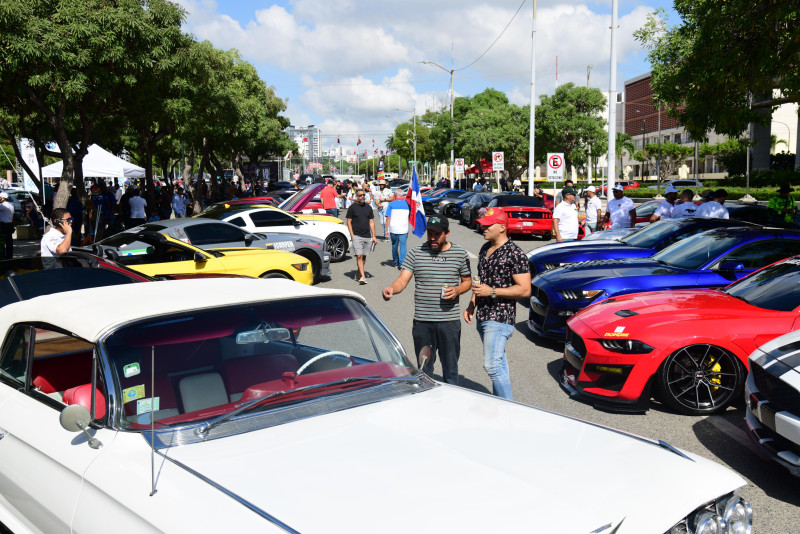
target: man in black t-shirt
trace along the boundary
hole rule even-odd
[[[363,189],[356,192],[356,202],[348,208],[346,216],[348,229],[350,233],[354,251],[357,261],[357,279],[360,285],[367,284],[364,268],[366,256],[369,254],[372,243],[377,244],[377,239],[375,234],[374,215],[372,206],[366,203],[366,193]]]

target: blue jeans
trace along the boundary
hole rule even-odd
[[[402,266],[407,252],[406,244],[407,238],[407,234],[398,234],[390,233],[392,252],[393,266]]]
[[[460,354],[460,342],[461,320],[436,322],[413,320],[412,334],[416,359],[423,347],[428,346],[431,350],[431,355],[423,367],[423,372],[432,377],[437,351],[441,360],[443,381],[449,384],[458,385],[458,361]]]
[[[338,208],[331,208],[326,210],[328,214],[334,217],[338,217]]]
[[[477,322],[477,329],[483,343],[484,367],[492,381],[494,395],[511,400],[513,400],[505,348],[508,340],[514,332],[514,325],[492,321]]]

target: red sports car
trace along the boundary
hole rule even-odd
[[[680,413],[701,415],[719,412],[741,397],[748,366],[748,354],[767,341],[800,328],[800,255],[764,268],[720,290],[707,289],[651,292],[614,297],[584,309],[569,319],[561,380],[562,386],[572,394],[583,397],[595,404],[623,411],[646,411],[653,394]],[[720,266],[732,269],[737,266]]]
[[[480,218],[490,208],[498,208],[504,211],[508,217],[507,229],[509,234],[540,235],[547,239],[551,238],[553,221],[551,211],[541,206],[541,201],[529,196],[513,194],[500,194],[493,198],[484,209],[479,210]]]
[[[635,181],[617,181],[614,183],[622,185],[624,191],[625,190],[632,189],[636,189],[640,188],[640,184]],[[597,194],[605,195],[606,191],[606,186],[598,186],[597,189]]]

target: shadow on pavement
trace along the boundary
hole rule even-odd
[[[797,491],[798,479],[790,474],[787,470],[758,451],[755,446],[749,447],[732,438],[729,434],[712,423],[708,417],[693,424],[693,431],[698,440],[702,444],[721,461],[746,478],[770,497],[800,507],[800,492]],[[748,432],[744,418],[744,408],[731,409],[717,416],[724,419],[744,435],[744,439],[749,439]]]
[[[523,320],[515,323],[515,330],[524,336],[529,341],[540,347],[547,348],[562,353],[564,349],[564,343],[556,340],[541,337],[533,333],[527,325],[527,320]]]
[[[464,377],[463,375],[459,374],[459,382],[457,386],[473,390],[478,392],[491,394],[492,392],[483,385]],[[431,377],[435,380],[439,382],[443,382],[443,379],[441,375],[434,373]]]

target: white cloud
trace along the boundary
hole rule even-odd
[[[506,26],[519,5],[519,0],[480,1],[476,0],[410,0],[403,2],[377,2],[365,0],[301,0],[259,9],[240,22],[220,12],[225,5],[209,0],[179,0],[189,13],[187,27],[198,39],[207,39],[220,48],[236,48],[260,70],[270,72],[267,83],[275,85],[278,95],[290,98],[287,115],[295,126],[313,123],[330,131],[335,145],[335,129],[343,131],[391,131],[397,122],[407,119],[411,113],[394,111],[448,106],[449,75],[439,69],[418,63],[425,58],[449,68],[452,49],[454,66],[459,69],[483,54]],[[537,15],[536,94],[551,94],[555,87],[555,62],[558,55],[558,83],[586,84],[586,65],[592,65],[592,86],[607,90],[609,73],[610,15],[599,13],[580,1],[540,1]],[[455,92],[471,95],[491,86],[505,92],[515,105],[529,104],[531,7],[527,2],[497,43],[472,67],[455,73]],[[619,65],[637,65],[643,53],[632,35],[654,8],[640,5],[619,19],[617,41]],[[618,84],[647,70],[624,77],[618,74]]]

